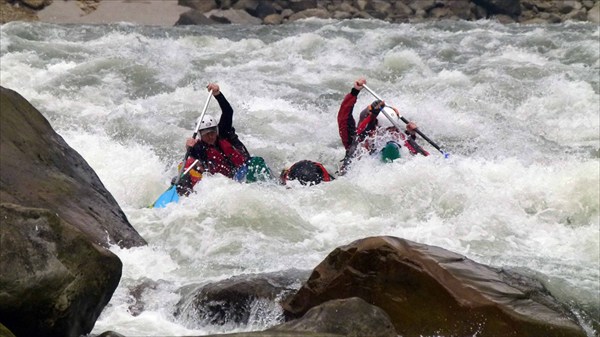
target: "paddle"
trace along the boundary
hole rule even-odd
[[[172,182],[171,187],[161,194],[155,202],[150,206],[156,208],[162,208],[167,204],[171,202],[177,202],[179,198],[176,187],[182,177],[189,172],[190,169],[194,167],[198,160],[197,160],[182,174],[181,172],[184,168],[191,151],[191,147],[187,149],[182,164],[178,171],[175,181]],[[210,90],[207,99],[200,117],[194,130],[192,138],[196,138],[200,126],[206,112],[207,108],[212,96],[212,90]]]
[[[170,188],[169,188],[164,192],[158,198],[150,207],[155,208],[161,208],[165,207],[169,203],[174,202],[178,202],[179,198],[177,191],[177,184],[172,184]],[[184,176],[188,174],[190,170],[194,168],[199,159],[196,159],[181,176]]]
[[[444,155],[445,159],[449,157],[449,153],[444,152],[439,146],[425,135],[417,128],[415,131],[418,134],[435,148]],[[386,112],[384,107],[381,111],[388,120],[400,131],[402,130],[395,120],[391,118],[391,116]],[[378,95],[374,92],[364,83],[363,87],[378,100],[383,101]],[[399,118],[406,124],[411,123],[406,119],[399,114]]]
[[[198,133],[198,131],[204,116],[206,112],[207,108],[212,96],[212,90],[210,90],[207,99],[200,117],[194,131],[192,138],[195,139]],[[180,173],[184,166],[191,151],[191,147],[190,146],[187,150],[183,160],[183,164],[179,170],[178,169],[178,174],[176,179],[173,185],[177,185],[182,176]]]

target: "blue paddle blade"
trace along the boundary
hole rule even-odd
[[[174,184],[173,186],[160,195],[153,205],[152,207],[155,208],[163,208],[168,204],[172,202],[178,202],[179,198],[176,187]]]

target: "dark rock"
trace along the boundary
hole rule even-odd
[[[79,231],[53,212],[45,209],[27,208],[3,202],[0,206],[0,218],[2,222],[0,229],[0,240],[2,246],[0,256],[0,321],[18,336],[57,337],[77,337],[91,331],[97,318],[110,299],[119,282],[122,266],[118,257],[103,247],[93,244]]]
[[[234,4],[232,8],[238,10],[244,10],[250,14],[251,15],[256,17],[256,10],[259,4],[259,0],[239,0]],[[260,0],[263,1],[265,0]]]
[[[318,0],[288,0],[287,7],[283,8],[288,8],[294,11],[295,12],[300,12],[305,10],[310,9],[316,8],[318,4]]]
[[[490,15],[499,14],[504,14],[514,18],[519,16],[521,12],[521,5],[520,0],[471,0],[476,4],[484,8]]]
[[[270,15],[277,14],[277,11],[273,5],[269,2],[265,1],[261,1],[256,8],[256,10],[254,14],[250,13],[254,16],[263,19],[268,16]]]
[[[20,3],[30,8],[35,9],[37,10],[42,9],[52,3],[52,0],[19,0]]]
[[[112,331],[106,331],[96,337],[125,337],[125,336],[119,333]]]
[[[5,337],[15,337],[13,333],[1,323],[0,324],[0,336]]]
[[[388,315],[382,309],[372,305],[359,298],[354,297],[352,298],[329,301],[312,308],[304,315],[299,319],[287,322],[268,329],[268,331],[303,331],[333,333],[346,336],[359,337],[365,336],[376,337],[395,337],[398,335],[392,324]]]
[[[334,250],[313,272],[309,279],[291,299],[283,304],[287,318],[296,318],[302,316],[312,307],[333,299],[341,299],[355,296],[381,308],[388,313],[398,333],[403,336],[437,335],[482,336],[586,336],[583,330],[576,322],[576,318],[550,295],[539,283],[522,281],[527,277],[520,277],[517,283],[500,270],[481,265],[462,256],[437,247],[429,246],[394,237],[373,237],[360,240]]]
[[[150,279],[144,278],[141,283],[139,283],[129,289],[129,296],[131,303],[128,307],[128,311],[135,317],[142,313],[145,309],[145,303],[143,299],[143,295],[146,291],[151,290],[156,290],[159,284],[158,282]]]
[[[145,240],[136,232],[115,200],[106,189],[96,174],[83,158],[66,143],[52,128],[44,116],[15,91],[0,87],[0,151],[2,155],[0,162],[0,201],[18,204],[28,207],[47,208],[84,233],[92,242],[106,246],[110,243],[125,247],[139,246],[146,244]]]
[[[201,11],[195,10],[191,10],[181,14],[179,19],[175,24],[175,26],[182,25],[207,25],[216,24],[219,23],[206,17]]]
[[[247,323],[249,319],[253,306],[263,306],[268,310],[267,306],[279,307],[278,302],[290,295],[299,288],[301,284],[308,277],[309,271],[288,270],[283,272],[251,275],[243,275],[198,287],[189,286],[181,288],[182,298],[177,305],[175,316],[186,322],[202,322],[206,324]]]

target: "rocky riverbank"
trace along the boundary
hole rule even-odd
[[[570,21],[588,21],[600,24],[600,3],[596,0],[572,0],[566,1],[530,0],[320,0],[164,0],[160,1],[120,0],[0,0],[0,23],[19,20],[61,23],[84,23],[95,24],[119,22],[129,22],[141,24],[167,26],[176,25],[227,24],[283,24],[310,17],[339,20],[357,18],[369,19],[373,18],[395,23],[416,22],[431,20],[475,20],[488,19],[497,20],[502,23],[549,24]]]

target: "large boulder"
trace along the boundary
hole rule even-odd
[[[118,257],[106,249],[89,241],[85,235],[65,221],[54,212],[45,209],[27,208],[3,202],[0,206],[0,218],[2,222],[0,229],[0,322],[18,336],[57,337],[76,337],[90,332],[103,309],[110,299],[120,280],[122,265]]]
[[[19,94],[12,90],[0,87],[0,152],[2,156],[0,163],[0,201],[31,207],[48,209],[83,232],[93,242],[105,246],[116,244],[122,247],[128,247],[144,245],[145,241],[130,224],[125,215],[113,197],[106,189],[96,174],[83,158],[66,143],[52,128],[44,116]]]
[[[358,297],[385,310],[389,315],[398,333],[403,336],[442,335],[465,336],[586,336],[570,312],[554,299],[540,283],[527,277],[482,265],[457,254],[438,247],[429,246],[394,237],[370,237],[338,248],[328,255],[324,261],[315,268],[309,279],[292,298],[283,304],[287,319],[301,317],[310,309],[329,300]]]

